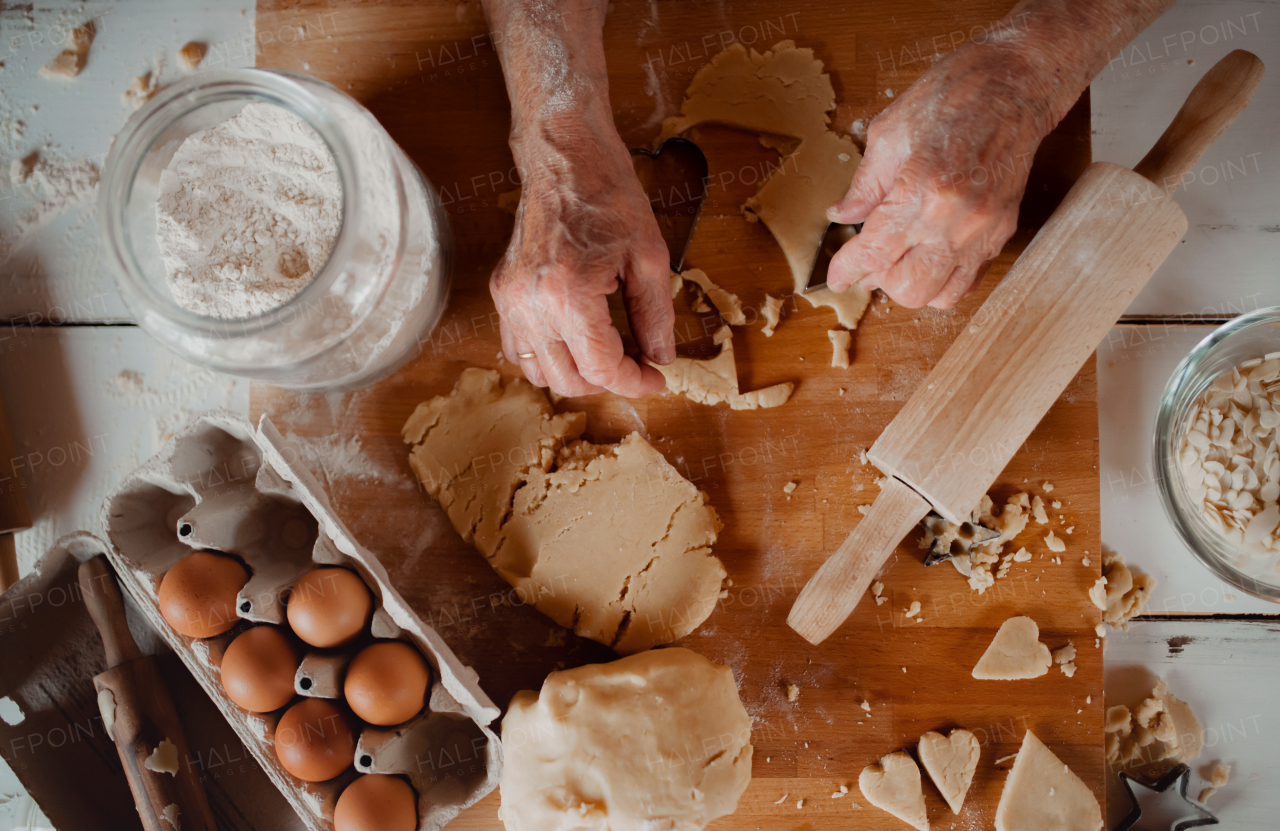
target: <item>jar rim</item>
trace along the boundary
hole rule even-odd
[[[311,76],[278,69],[244,68],[193,75],[162,90],[129,119],[107,156],[98,198],[100,236],[109,253],[124,301],[140,316],[136,304],[202,336],[234,340],[297,321],[297,309],[322,298],[335,284],[356,244],[350,221],[350,208],[360,186],[358,169],[350,146],[335,118],[321,101],[299,81],[333,86]],[[214,104],[236,100],[280,106],[302,119],[323,140],[333,159],[342,191],[342,206],[337,234],[324,264],[296,294],[278,305],[246,318],[219,318],[201,314],[180,306],[172,296],[150,280],[136,258],[123,210],[147,153],[171,126],[192,112]]]
[[[1160,401],[1153,437],[1153,462],[1157,486],[1163,508],[1181,541],[1201,563],[1220,579],[1253,596],[1280,603],[1280,581],[1267,581],[1247,574],[1231,564],[1228,558],[1251,553],[1233,543],[1211,526],[1198,512],[1188,509],[1190,497],[1182,471],[1176,442],[1180,441],[1186,417],[1194,404],[1217,375],[1197,379],[1197,372],[1216,347],[1244,332],[1260,326],[1280,327],[1280,307],[1269,307],[1242,315],[1217,328],[1202,339],[1178,365],[1166,385]]]

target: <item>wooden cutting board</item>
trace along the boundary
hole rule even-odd
[[[753,780],[735,815],[716,822],[716,829],[846,829],[851,816],[867,829],[901,829],[903,824],[867,804],[855,788],[859,770],[889,751],[913,746],[923,732],[964,726],[984,744],[977,776],[961,817],[952,815],[931,785],[925,785],[930,819],[936,828],[990,828],[1006,771],[1026,729],[1031,729],[1103,799],[1102,655],[1093,630],[1100,617],[1085,593],[1101,573],[1096,378],[1091,359],[998,481],[998,501],[1021,489],[1062,501],[1049,527],[1032,524],[1017,541],[1034,555],[981,596],[948,564],[925,570],[914,538],[905,543],[883,573],[888,603],[865,602],[833,637],[813,648],[784,625],[788,608],[807,579],[861,517],[856,507],[873,501],[877,471],[858,460],[975,311],[1090,158],[1087,95],[1037,155],[1019,232],[978,291],[953,312],[914,311],[877,301],[857,329],[851,369],[829,368],[832,313],[789,301],[775,337],[764,338],[757,323],[734,331],[743,391],[786,380],[798,383],[791,401],[774,411],[732,412],[662,395],[632,402],[608,395],[558,405],[588,412],[588,439],[608,443],[638,430],[708,496],[726,526],[715,547],[733,582],[717,609],[683,644],[734,668],[748,712],[755,718]],[[518,186],[506,142],[509,114],[500,68],[476,2],[260,2],[257,15],[258,64],[311,72],[347,90],[369,107],[439,189],[453,224],[457,252],[449,311],[420,354],[388,380],[346,395],[302,395],[262,385],[252,387],[252,415],[268,414],[283,432],[313,438],[338,450],[323,470],[336,510],[385,564],[406,598],[479,673],[484,687],[500,706],[556,669],[612,659],[610,650],[567,633],[531,608],[511,605],[508,587],[458,535],[411,475],[398,430],[419,401],[449,391],[464,366],[492,367],[513,378],[517,370],[500,360],[498,329],[486,282],[509,237],[513,219],[497,207],[497,196]],[[719,3],[616,0],[606,28],[612,102],[622,136],[632,147],[647,144],[678,104],[696,69],[733,40],[767,46],[786,37],[815,50],[831,73],[840,104],[833,125],[842,132],[864,123],[955,43],[987,36],[1010,2],[931,2],[832,6],[824,1]],[[746,222],[737,209],[777,158],[746,133],[708,127],[695,136],[707,153],[714,182],[686,261],[742,297],[753,320],[766,292],[786,292],[791,279],[781,253],[763,225]],[[1076,643],[1078,671],[1019,682],[978,682],[969,673],[1002,621],[1016,613],[1033,616],[1050,648]],[[717,321],[677,303],[682,352],[706,355]],[[454,822],[457,828],[498,828],[496,792]],[[1050,527],[1069,545],[1056,565],[1042,540]],[[913,599],[921,601],[920,623],[903,617]],[[787,685],[799,686],[798,701],[788,702]]]

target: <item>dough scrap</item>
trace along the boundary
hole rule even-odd
[[[894,752],[885,756],[878,762],[863,768],[858,781],[859,790],[872,805],[896,817],[920,831],[928,831],[929,827],[919,769],[912,758],[904,752]]]
[[[953,812],[959,815],[965,797],[974,777],[981,752],[980,744],[971,732],[961,729],[955,729],[946,738],[933,730],[923,735],[919,742],[918,750],[921,763]]]
[[[972,678],[983,680],[1017,680],[1038,677],[1046,674],[1052,662],[1051,653],[1047,646],[1038,640],[1038,626],[1033,619],[1023,616],[1015,616],[1005,621],[972,672]]]
[[[709,359],[678,357],[668,366],[654,365],[666,377],[666,392],[683,394],[694,402],[712,405],[727,402],[731,409],[738,410],[776,407],[786,402],[794,389],[794,384],[785,382],[747,393],[739,393],[736,366],[733,350],[731,329],[726,325],[721,327],[713,334],[713,342],[721,347],[719,354]]]
[[[673,298],[678,293],[679,285],[676,280],[692,282],[702,289],[716,310],[728,324],[741,326],[747,323],[741,300],[734,294],[723,289],[711,281],[709,277],[700,269],[689,269],[677,275],[672,275]]]
[[[1150,598],[1150,594],[1157,581],[1153,576],[1135,571],[1126,565],[1123,557],[1110,549],[1103,548],[1103,575],[1105,579],[1105,592],[1104,621],[1115,628],[1127,631],[1130,620],[1140,614]]]
[[[851,333],[846,330],[837,329],[826,332],[831,343],[833,350],[831,365],[834,368],[848,369],[850,365],[849,353],[852,340]]]
[[[555,414],[544,393],[519,378],[502,387],[496,371],[465,369],[451,393],[420,404],[403,428],[404,440],[413,446],[409,462],[426,490],[437,499],[464,540],[474,545],[520,597],[560,624],[628,655],[692,632],[709,616],[717,601],[726,570],[710,550],[722,526],[705,496],[635,432],[616,445],[598,445],[576,440],[586,427],[584,413]]]
[[[1100,805],[1092,791],[1032,733],[1028,730],[1003,788],[995,819],[996,831],[1098,831],[1103,827]]]
[[[762,328],[763,334],[767,337],[772,337],[780,321],[781,313],[783,302],[781,298],[766,294],[762,310],[762,314],[765,324]]]
[[[830,222],[825,209],[844,195],[862,158],[851,138],[833,133],[827,113],[835,109],[835,96],[831,81],[811,49],[795,47],[794,41],[784,40],[762,54],[737,42],[713,57],[694,77],[686,93],[680,115],[667,118],[653,146],[700,124],[717,123],[760,133],[763,145],[780,149],[779,136],[800,141],[781,161],[779,166],[742,208],[747,215],[763,222],[780,244],[792,273],[795,294],[805,289],[823,236]],[[856,284],[841,294],[825,288],[801,295],[815,307],[832,307],[841,325],[853,330],[866,309],[872,294]]]
[[[1106,711],[1105,732],[1105,758],[1110,767],[1122,770],[1165,763],[1164,767],[1190,762],[1201,754],[1204,741],[1202,726],[1188,704],[1170,693],[1166,682],[1159,678],[1150,696],[1139,704],[1132,712],[1123,705],[1112,706]]]
[[[732,814],[751,777],[751,722],[740,699],[732,670],[681,647],[655,650],[612,662],[550,673],[541,690],[516,692],[502,725],[504,758],[499,815],[508,831],[562,831],[566,829],[609,829],[613,831],[696,831],[718,817]]]

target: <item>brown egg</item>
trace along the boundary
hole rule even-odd
[[[414,647],[401,641],[388,640],[374,643],[361,650],[348,666],[344,684],[344,694],[348,704],[358,717],[372,724],[383,726],[399,724],[411,718],[423,709],[430,680],[430,670],[421,653]]]
[[[239,561],[229,556],[209,551],[196,551],[180,560],[166,572],[158,589],[159,607],[163,618],[179,632],[192,638],[209,638],[225,632],[234,626],[238,619],[235,606],[237,595],[250,578],[248,572]]]
[[[333,823],[335,831],[414,831],[418,825],[415,793],[412,787],[397,775],[367,774],[355,779],[341,794],[335,806]]]
[[[335,777],[352,765],[356,741],[350,719],[346,713],[330,700],[317,698],[306,698],[287,709],[275,728],[274,741],[277,757],[284,768],[299,779],[312,782],[326,781]]]
[[[372,595],[360,577],[347,569],[334,567],[321,567],[308,572],[293,586],[288,600],[287,615],[288,621],[294,632],[304,641],[313,646],[325,648],[343,645],[355,639],[367,625],[372,608]]]
[[[220,672],[222,684],[229,698],[239,706],[251,712],[270,712],[285,706],[294,696],[294,677],[300,662],[300,655],[294,644],[283,631],[273,626],[263,625],[248,630],[236,637],[227,648],[222,660]]]

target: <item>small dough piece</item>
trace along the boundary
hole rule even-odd
[[[87,54],[67,49],[61,52],[37,71],[40,76],[49,79],[58,79],[69,80],[79,75],[86,64]]]
[[[628,655],[691,633],[709,616],[718,601],[726,570],[710,550],[722,526],[705,496],[635,432],[611,447],[574,440],[585,428],[584,413],[555,414],[544,393],[520,379],[501,387],[497,372],[472,368],[464,370],[452,393],[421,403],[402,430],[411,445],[410,464],[427,491],[439,501],[457,532],[483,554],[496,572],[515,588],[518,596],[561,625]]]
[[[1107,764],[1112,768],[1126,769],[1166,762],[1174,764],[1189,763],[1201,753],[1204,739],[1202,727],[1188,704],[1170,693],[1166,681],[1159,679],[1150,695],[1131,712],[1123,705],[1108,707],[1104,728],[1106,734],[1105,751]]]
[[[66,48],[38,70],[40,77],[68,80],[77,76],[86,65],[88,53],[96,33],[96,25],[90,21],[69,31],[66,40]]]
[[[727,402],[731,409],[739,410],[776,407],[786,402],[794,389],[794,384],[786,382],[747,393],[739,393],[736,366],[733,350],[731,329],[726,325],[720,327],[713,336],[714,343],[721,346],[720,354],[710,359],[678,357],[668,366],[654,365],[666,378],[666,392],[684,395],[694,402],[711,405]]]
[[[1107,608],[1107,578],[1104,576],[1098,578],[1088,592],[1088,595],[1091,601],[1096,607],[1105,612]]]
[[[716,310],[728,324],[740,326],[747,323],[742,304],[738,296],[721,288],[711,281],[707,274],[700,269],[689,269],[677,275],[683,281],[688,281],[694,283],[702,289]],[[673,274],[673,299],[676,288],[675,278]]]
[[[1051,529],[1045,537],[1046,544],[1050,551],[1057,553],[1065,552],[1066,548],[1065,543],[1059,538],[1055,534]]]
[[[827,335],[832,344],[833,352],[831,363],[832,368],[839,368],[848,369],[850,365],[849,353],[851,345],[851,333],[845,329],[828,330]]]
[[[931,731],[921,737],[918,748],[920,760],[932,780],[954,813],[959,814],[965,797],[974,777],[981,751],[980,744],[971,732],[961,729],[955,729],[945,738],[939,733]]]
[[[1105,580],[1105,593],[1104,622],[1118,629],[1127,630],[1130,620],[1140,614],[1150,598],[1150,594],[1157,581],[1151,575],[1133,571],[1119,554],[1104,547],[1103,554],[1103,573]]]
[[[1061,665],[1074,661],[1077,655],[1077,651],[1072,641],[1066,646],[1052,652],[1053,663]]]
[[[781,246],[793,276],[793,291],[802,295],[812,306],[833,308],[841,325],[853,330],[870,302],[871,292],[856,284],[840,294],[825,288],[804,294],[823,235],[830,223],[825,209],[845,194],[862,157],[851,139],[831,131],[829,113],[836,108],[832,82],[810,48],[797,48],[792,40],[784,40],[762,54],[737,42],[721,51],[698,71],[686,92],[680,115],[667,118],[653,146],[700,124],[717,123],[762,133],[762,144],[782,150],[776,136],[800,140],[780,162],[778,169],[742,207],[747,216],[763,222]]]
[[[180,816],[180,808],[174,803],[170,803],[163,808],[161,814],[161,818],[168,823],[176,831],[181,831]]]
[[[164,738],[148,757],[144,761],[144,768],[159,773],[165,773],[176,777],[179,771],[179,758],[177,748],[168,738]]]
[[[872,805],[894,816],[920,831],[928,831],[929,827],[919,769],[913,759],[905,752],[894,752],[885,756],[878,763],[867,766],[860,774],[858,784],[860,792]]]
[[[1032,733],[1028,730],[1003,788],[995,819],[996,831],[1099,831],[1103,826],[1101,808],[1091,790]]]
[[[1017,615],[1005,621],[972,672],[973,678],[983,680],[1017,680],[1038,677],[1046,674],[1052,662],[1050,649],[1038,640],[1038,626],[1032,618]]]
[[[733,813],[751,778],[751,721],[740,701],[732,669],[715,664],[688,649],[673,647],[648,652],[604,664],[591,665],[549,674],[540,692],[516,692],[502,725],[504,758],[499,815],[508,831],[563,831],[567,829],[608,829],[612,831],[697,831],[716,818]]]
[[[134,110],[138,109],[155,95],[158,90],[158,83],[152,72],[148,71],[134,79],[121,95],[122,104],[131,106]]]
[[[1210,785],[1216,789],[1224,787],[1229,782],[1231,771],[1231,766],[1219,763],[1215,765],[1210,774],[1209,781]]]
[[[762,310],[762,314],[765,324],[762,329],[763,333],[766,337],[772,337],[780,321],[781,311],[783,304],[782,298],[775,297],[771,295],[766,295]]]
[[[179,51],[177,56],[180,62],[187,71],[193,71],[201,64],[207,52],[207,43],[192,41],[184,45]]]
[[[101,689],[97,695],[97,700],[101,715],[103,719],[105,731],[108,737],[114,738],[111,734],[115,721],[116,704],[114,696],[110,689]]]

